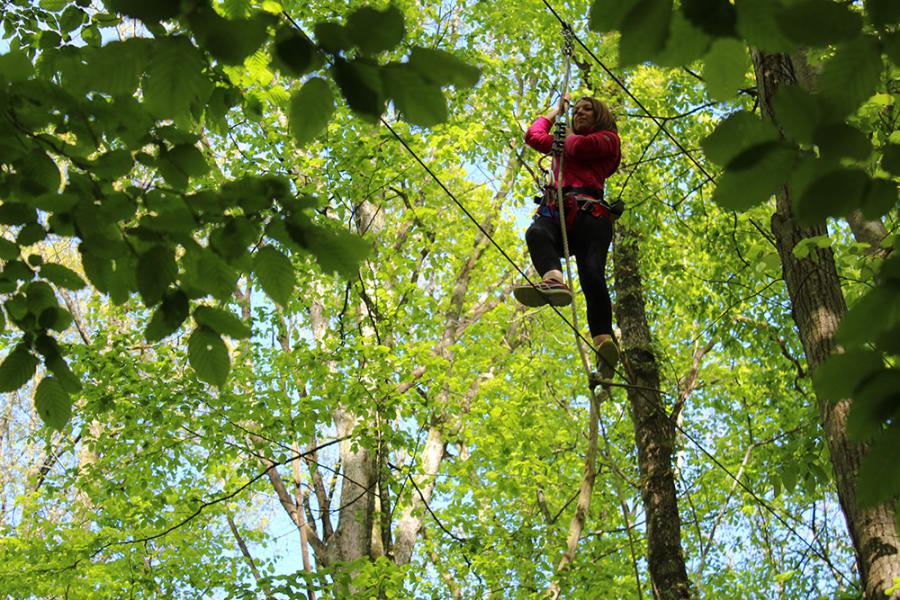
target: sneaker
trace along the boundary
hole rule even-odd
[[[549,303],[554,306],[564,306],[572,303],[572,294],[568,286],[564,283],[552,279],[548,279],[535,284],[516,287],[513,291],[515,298],[524,305],[530,307],[538,307]]]
[[[612,379],[619,361],[619,351],[615,343],[612,338],[607,338],[601,342],[595,350],[597,358],[597,371],[601,378],[608,381]]]

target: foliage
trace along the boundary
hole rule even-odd
[[[9,274],[37,273],[10,290],[3,337],[5,397],[0,409],[0,490],[0,594],[46,597],[295,597],[313,589],[318,597],[536,597],[554,576],[581,476],[587,407],[571,334],[550,311],[524,311],[508,299],[518,276],[376,120],[381,113],[521,267],[527,262],[520,234],[533,208],[532,155],[522,151],[522,128],[556,99],[560,65],[558,24],[541,2],[377,3],[256,3],[226,0],[209,9],[185,2],[111,2],[109,13],[46,0],[12,5],[3,16],[15,59],[2,68],[31,73],[2,89],[39,122],[1,135],[44,153],[61,175],[57,186],[0,208],[3,219],[35,218],[7,228],[0,250]],[[696,352],[709,345],[679,421],[688,433],[831,560],[827,565],[681,434],[676,464],[684,550],[697,593],[711,597],[833,596],[854,585],[852,550],[841,521],[800,345],[793,331],[777,255],[759,227],[771,212],[759,203],[736,215],[712,202],[705,178],[595,64],[583,63],[575,72],[571,91],[599,95],[612,104],[625,145],[625,164],[606,189],[629,202],[622,223],[640,234],[647,301],[667,401],[681,393]],[[712,132],[710,152],[729,162],[751,147],[727,141],[753,128],[766,154],[774,134],[753,116],[751,95],[728,96],[726,104],[709,102],[748,85],[747,55],[721,36],[767,38],[789,50],[791,41],[761,9],[728,25],[729,3],[619,3],[594,9],[590,17],[641,28],[630,7],[643,5],[655,30],[673,32],[662,48],[648,35],[628,42],[632,57],[655,52],[667,66],[703,58],[702,68],[666,70],[644,63],[618,71],[632,92],[693,153]],[[601,409],[606,438],[585,535],[562,587],[565,598],[652,596],[644,559],[645,518],[625,393],[617,389]],[[309,511],[315,533],[355,517],[359,502],[341,503],[348,453],[335,443],[337,417],[356,416],[350,447],[381,455],[375,523],[386,517],[393,535],[408,508],[422,526],[409,565],[396,565],[389,554],[328,566],[313,552],[311,573],[301,568],[301,539],[267,473],[274,473]],[[794,119],[802,150],[821,149],[834,136],[854,142],[850,166],[882,179],[886,99],[864,102],[848,124],[872,137],[871,148],[841,128],[818,137],[805,118]],[[849,299],[860,299],[880,265],[838,228],[830,238],[811,242],[835,248]],[[13,318],[31,314],[30,304],[47,307],[46,328],[57,341],[60,359],[43,369]],[[57,380],[72,400],[72,415],[60,432],[42,425],[33,408],[36,389]],[[45,160],[1,169],[4,185],[55,183]],[[591,37],[584,30],[587,16],[567,7],[561,13],[608,65],[616,60],[615,36]],[[425,469],[424,449],[436,437],[441,441],[438,467]],[[299,449],[329,444],[308,460],[290,460]],[[252,555],[258,579],[241,549],[229,517]],[[418,501],[432,484],[435,492],[426,508]],[[863,430],[881,415],[858,415]]]
[[[394,6],[381,11],[364,6],[348,15],[346,26],[333,22],[316,23],[318,42],[314,42],[274,5],[234,19],[221,15],[207,2],[145,4],[126,0],[109,0],[109,13],[94,13],[77,3],[41,3],[5,13],[3,21],[13,49],[0,57],[0,145],[3,149],[0,220],[15,241],[4,239],[2,285],[6,320],[22,332],[19,348],[0,365],[3,389],[16,390],[33,376],[35,353],[43,358],[45,367],[63,381],[71,377],[52,330],[63,331],[71,322],[71,314],[58,303],[48,283],[75,290],[85,283],[67,267],[28,254],[28,248],[48,237],[71,239],[78,244],[81,265],[91,284],[119,305],[136,291],[153,316],[146,331],[147,340],[159,341],[181,329],[193,311],[197,324],[189,357],[203,380],[220,386],[229,370],[221,328],[202,326],[195,313],[207,302],[228,302],[238,278],[253,273],[271,299],[284,306],[294,292],[293,266],[281,249],[317,255],[323,268],[352,276],[367,246],[308,217],[312,202],[283,177],[253,176],[230,178],[211,165],[205,131],[227,132],[230,110],[251,110],[257,97],[235,85],[228,68],[270,58],[290,77],[314,75],[327,68],[350,107],[367,119],[377,120],[389,98],[415,123],[431,126],[447,118],[441,85],[474,85],[478,70],[441,51],[413,47],[409,61],[379,65],[378,56],[395,48],[404,37],[404,15]],[[290,100],[291,129],[298,143],[308,143],[327,126],[335,107],[330,82],[318,76],[308,78]],[[54,412],[39,411],[49,425],[62,429],[72,401],[52,382]],[[101,44],[102,35],[132,18],[142,21],[149,35]]]

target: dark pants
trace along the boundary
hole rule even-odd
[[[610,297],[605,277],[606,260],[612,237],[612,223],[607,217],[596,217],[580,210],[568,234],[569,253],[576,258],[580,283],[585,296],[589,329],[592,337],[612,333],[612,310]],[[526,241],[533,264],[541,276],[552,270],[561,270],[560,258],[564,255],[559,219],[537,216],[526,232]]]

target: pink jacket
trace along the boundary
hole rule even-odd
[[[603,188],[605,180],[616,171],[621,160],[620,138],[616,132],[606,130],[602,130],[585,135],[571,134],[565,139],[563,167],[563,186]],[[547,154],[551,151],[553,136],[551,132],[552,122],[543,116],[536,119],[525,134],[525,142],[539,152]]]

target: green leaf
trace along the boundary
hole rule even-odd
[[[61,354],[57,353],[49,356],[45,355],[45,364],[47,368],[56,378],[65,390],[71,394],[76,393],[82,389],[81,383],[75,375],[70,369]]]
[[[33,207],[19,203],[5,201],[0,206],[0,224],[7,225],[22,225],[37,221],[37,212]]]
[[[478,68],[468,64],[454,55],[446,51],[415,46],[412,50],[409,59],[409,65],[418,72],[420,76],[430,83],[440,86],[453,85],[461,88],[474,86],[479,80],[481,73]]]
[[[269,25],[274,21],[274,16],[261,11],[249,19],[226,19],[214,11],[210,5],[203,9],[192,11],[189,18],[189,23],[199,42],[213,57],[225,64],[238,65],[257,50],[267,38]]]
[[[598,33],[602,33],[620,29],[626,17],[638,4],[640,0],[594,0],[591,6],[589,14],[589,25],[590,29]]]
[[[57,306],[57,300],[54,292],[50,285],[43,281],[31,281],[23,289],[25,290],[29,311],[36,315],[46,308]]]
[[[189,302],[185,293],[181,289],[167,292],[162,303],[152,317],[145,331],[145,337],[149,342],[161,340],[177,330],[188,316],[189,312]]]
[[[205,326],[218,333],[224,335],[237,339],[246,339],[250,337],[251,333],[250,327],[246,324],[237,316],[226,310],[205,306],[199,306],[194,311],[194,317],[198,324]]]
[[[292,223],[289,230],[297,242],[313,254],[325,272],[336,272],[348,279],[355,277],[360,263],[368,254],[370,250],[370,244],[364,239],[344,229],[327,228],[307,222],[299,226],[302,235],[297,235],[298,223]]]
[[[238,277],[237,271],[220,257],[209,249],[198,246],[189,250],[182,261],[184,272],[182,279],[182,286],[193,296],[200,297],[208,294],[221,301],[229,301],[233,296]]]
[[[188,342],[188,354],[190,363],[196,372],[199,379],[208,383],[221,387],[226,382],[230,368],[230,359],[227,347],[221,337],[211,329],[201,326],[192,333]]]
[[[113,269],[111,260],[91,252],[90,253],[83,243],[80,247],[82,264],[85,274],[92,284],[101,292],[108,293],[109,287],[109,283]]]
[[[180,196],[174,194],[152,193],[146,196],[146,201],[148,208],[155,212],[155,215],[147,214],[140,218],[140,226],[149,230],[164,233],[169,233],[189,235],[197,225],[193,214],[188,206]],[[182,176],[186,176],[186,171],[181,168],[176,172]],[[169,174],[172,178],[178,177],[174,172]]]
[[[799,475],[799,469],[797,463],[790,463],[782,466],[782,480],[785,490],[789,493],[793,491],[796,486]]]
[[[774,127],[767,121],[761,119],[752,113],[742,111],[733,114],[719,124],[715,130],[700,143],[708,159],[720,165],[727,165],[736,157],[749,148],[778,140],[778,134]]]
[[[133,18],[139,19],[149,23],[160,22],[158,21],[174,18],[180,14],[181,4],[181,0],[156,0],[149,2],[142,0],[105,0],[107,5],[113,10]]]
[[[291,74],[299,77],[318,67],[321,63],[314,44],[304,35],[290,28],[282,28],[277,35],[274,50],[274,55],[278,61],[279,66]]]
[[[259,225],[242,216],[229,216],[225,218],[224,226],[211,231],[209,238],[209,248],[230,263],[234,263],[247,255],[249,247],[258,240],[261,232]]]
[[[339,58],[334,61],[333,76],[347,102],[348,106],[355,112],[371,121],[376,122],[384,110],[384,100],[381,80],[377,66],[363,59],[355,59],[349,62]]]
[[[16,242],[19,246],[24,247],[30,246],[39,242],[46,238],[46,230],[39,223],[29,223],[22,228],[16,238]]]
[[[858,442],[868,441],[882,430],[883,423],[900,411],[900,372],[895,369],[882,369],[867,377],[858,384],[853,395],[853,401],[847,423],[847,432],[850,438]]]
[[[19,246],[15,243],[4,238],[0,237],[0,259],[5,260],[11,260],[17,258],[19,255]]]
[[[108,292],[113,303],[117,305],[121,305],[129,299],[131,292],[136,291],[136,260],[129,254],[123,254],[113,260],[109,281],[109,288]]]
[[[845,5],[829,0],[800,0],[781,9],[776,16],[776,20],[781,30],[787,37],[801,45],[816,47],[849,40],[859,35],[862,29],[862,17]]]
[[[662,66],[678,67],[689,64],[703,57],[709,49],[712,38],[689,22],[679,10],[673,13],[668,39],[665,46],[654,58],[655,62]]]
[[[28,281],[33,278],[34,272],[23,262],[19,260],[12,261],[8,261],[4,267],[3,272],[3,276],[8,279],[24,281]]]
[[[780,5],[769,0],[736,0],[735,4],[737,15],[736,29],[739,35],[750,45],[771,53],[792,51],[796,45],[787,38],[782,32],[776,21],[776,14],[779,9]]]
[[[183,190],[188,184],[189,178],[202,176],[209,172],[209,167],[201,151],[191,144],[180,144],[169,150],[161,151],[158,161],[158,166],[161,174],[172,187]]]
[[[254,257],[253,270],[266,294],[275,302],[283,306],[288,304],[293,295],[296,282],[294,270],[289,258],[276,249],[270,246],[265,246],[258,251]]]
[[[619,46],[619,66],[627,66],[639,63],[652,58],[665,47],[669,31],[672,12],[672,3],[668,0],[641,0],[637,6],[629,12],[622,24]]]
[[[897,466],[897,456],[900,456],[900,424],[896,423],[884,430],[870,448],[860,466],[858,482],[858,493],[860,502],[865,506],[875,506],[897,495],[900,490],[900,470]]]
[[[889,57],[894,64],[900,66],[900,31],[897,31],[891,34],[888,34],[883,37],[884,47],[885,54]]]
[[[61,182],[59,169],[54,161],[44,152],[40,150],[34,150],[16,162],[19,177],[17,178],[21,190],[29,195],[39,195],[44,193],[57,191]]]
[[[54,263],[44,263],[40,269],[40,276],[45,278],[58,287],[71,290],[79,290],[85,287],[86,283],[77,273],[62,265]]]
[[[897,184],[889,180],[877,178],[870,178],[863,196],[861,207],[864,216],[869,219],[876,219],[888,213],[897,204],[898,192],[898,188]]]
[[[0,78],[5,79],[12,83],[24,81],[30,78],[34,71],[34,67],[31,61],[25,53],[19,50],[14,50],[5,54],[0,54]]]
[[[395,5],[391,4],[383,12],[367,6],[355,10],[347,19],[346,30],[349,40],[364,53],[373,54],[393,49],[401,42],[405,34],[404,15]]]
[[[855,40],[838,47],[834,55],[824,66],[818,81],[818,90],[827,104],[838,112],[838,116],[848,115],[874,94],[881,78],[882,64],[878,41],[870,36],[862,36]]]
[[[115,150],[104,153],[93,162],[91,171],[99,176],[110,180],[114,180],[129,173],[133,165],[133,160],[130,152],[126,150]]]
[[[894,0],[865,0],[865,10],[873,25],[879,28],[883,28],[900,23],[900,4]]]
[[[397,107],[410,123],[424,127],[430,127],[446,120],[448,116],[446,100],[440,88],[424,80],[415,69],[403,64],[392,63],[383,67],[381,72],[386,94],[393,99]]]
[[[796,154],[792,149],[781,144],[769,143],[750,148],[744,155],[736,157],[735,162],[740,163],[745,155],[752,156],[752,163],[743,168],[736,168],[730,165],[718,180],[713,199],[719,205],[730,210],[743,211],[767,200],[787,181],[796,159]]]
[[[59,22],[60,32],[65,34],[70,33],[84,23],[87,19],[87,14],[80,8],[71,4],[59,17]]]
[[[72,402],[68,393],[60,383],[53,377],[45,377],[37,387],[34,399],[36,410],[46,425],[60,431],[64,428],[71,417],[71,410]]]
[[[857,168],[836,168],[815,179],[805,190],[800,198],[796,200],[794,208],[798,222],[805,224],[813,224],[818,223],[830,216],[842,216],[848,214],[861,203],[869,178],[865,171]]]
[[[776,120],[786,135],[801,143],[813,144],[813,134],[823,117],[824,111],[820,105],[818,97],[811,94],[797,85],[784,85],[778,89],[773,100],[773,105]]]
[[[56,331],[61,333],[68,329],[73,322],[73,317],[68,311],[60,307],[54,306],[41,311],[38,317],[38,325],[42,328]]]
[[[749,66],[747,51],[744,43],[732,38],[721,38],[714,41],[704,60],[703,76],[706,81],[709,94],[715,100],[726,100],[737,95],[739,89],[744,85],[746,72]]]
[[[10,352],[0,364],[0,393],[11,392],[16,391],[31,379],[35,372],[38,361],[30,351],[20,346]]]
[[[176,281],[178,271],[172,247],[157,245],[144,252],[138,259],[136,279],[137,288],[146,307],[151,307],[161,301],[169,286]]]
[[[842,321],[837,334],[837,339],[842,343],[848,346],[859,346],[874,341],[882,331],[895,325],[900,321],[900,295],[897,290],[887,286],[880,286],[871,290],[856,303],[847,313]],[[878,315],[877,319],[872,315]]]
[[[301,147],[310,142],[327,127],[335,108],[334,97],[328,82],[321,78],[316,77],[309,80],[292,96],[290,104],[290,129],[297,144]]]
[[[189,117],[192,104],[204,105],[213,87],[203,72],[205,62],[199,51],[185,38],[171,37],[156,42],[143,87],[144,93],[144,105],[157,118],[172,118],[179,122]]]
[[[851,397],[858,384],[864,379],[883,368],[883,362],[881,356],[877,353],[869,350],[853,348],[843,353],[832,355],[813,372],[812,377],[814,387],[818,396],[823,400],[836,401]]]
[[[205,113],[207,126],[219,133],[223,133],[227,125],[226,121],[226,117],[229,111],[236,103],[235,93],[233,89],[229,87],[218,86],[213,91],[207,104]]]
[[[881,162],[881,168],[895,176],[900,176],[900,144],[895,144],[891,143],[886,145],[883,150],[883,154]]]
[[[681,11],[688,20],[704,32],[714,37],[735,36],[736,13],[735,8],[728,0],[682,0]]]
[[[858,161],[862,161],[868,158],[872,151],[872,145],[867,136],[860,130],[845,123],[836,123],[823,126],[816,129],[813,135],[814,142],[819,148],[821,157],[825,159],[831,159],[850,158]]]
[[[320,46],[328,52],[336,53],[340,51],[349,49],[353,45],[350,41],[345,27],[337,23],[329,22],[317,22],[314,29],[315,36]]]

